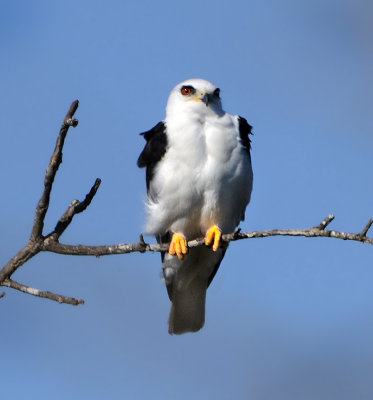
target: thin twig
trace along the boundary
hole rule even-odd
[[[49,164],[47,168],[44,183],[44,191],[38,203],[35,214],[33,227],[30,239],[32,241],[38,240],[42,235],[44,224],[44,220],[49,207],[50,195],[57,170],[62,162],[62,152],[66,136],[70,126],[76,127],[78,123],[78,120],[72,118],[77,110],[79,103],[76,99],[71,105],[69,110],[66,115],[62,124],[57,140],[56,145]]]
[[[56,241],[63,233],[69,225],[75,215],[82,212],[89,206],[99,187],[101,183],[101,179],[97,178],[94,184],[85,198],[81,203],[79,200],[73,200],[73,201],[58,222],[53,232],[46,236],[51,238]]]
[[[373,223],[373,219],[370,219],[360,234],[362,238],[366,237],[367,234]]]
[[[57,294],[48,291],[44,291],[21,284],[11,279],[7,279],[2,282],[2,286],[5,286],[37,297],[46,298],[57,302],[66,304],[75,305],[84,304],[84,300],[78,299]]]
[[[334,220],[335,216],[333,214],[329,214],[318,226],[314,227],[314,229],[319,230],[323,230]]]

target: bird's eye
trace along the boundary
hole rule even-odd
[[[189,95],[193,93],[194,93],[195,89],[191,86],[183,86],[181,89],[181,94],[185,96]]]
[[[219,97],[220,97],[220,90],[218,87],[216,90],[215,88],[214,95],[214,96]]]

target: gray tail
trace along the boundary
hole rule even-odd
[[[169,319],[169,334],[179,334],[198,331],[203,327],[205,320],[205,313],[206,291],[214,276],[224,256],[225,249],[220,249],[216,252],[211,251],[208,247],[202,246],[195,248],[191,248],[183,260],[179,260],[177,257],[164,253],[162,258],[163,264],[163,271],[169,297],[172,303]]]
[[[198,331],[203,327],[205,320],[205,309],[206,293],[208,284],[206,279],[195,278],[188,286],[185,290],[179,290],[174,287],[172,295],[172,304],[169,319],[169,334],[182,334],[188,332],[194,332]]]

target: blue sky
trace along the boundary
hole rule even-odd
[[[254,127],[253,145],[254,191],[242,230],[315,226],[330,213],[337,215],[332,229],[359,232],[372,216],[373,126],[373,97],[372,6],[370,1],[202,1],[67,1],[59,2],[14,0],[0,3],[1,88],[0,155],[2,194],[0,199],[1,255],[3,265],[27,242],[32,226],[34,209],[42,190],[43,177],[62,120],[73,99],[79,98],[79,127],[70,131],[64,150],[64,160],[55,182],[45,230],[49,232],[73,198],[82,198],[98,176],[103,182],[89,210],[77,217],[62,238],[62,242],[93,244],[131,243],[137,241],[144,224],[145,173],[135,165],[144,143],[139,134],[162,120],[169,91],[182,80],[199,76],[219,85],[225,110],[245,117]],[[171,338],[167,332],[169,302],[160,277],[160,255],[142,254],[95,258],[40,254],[15,273],[14,279],[35,287],[85,299],[85,306],[71,307],[10,291],[0,300],[2,349],[1,354],[2,400],[33,398],[46,399],[228,399],[371,399],[373,363],[373,249],[368,245],[332,239],[274,238],[233,242],[208,294],[206,326],[200,333]]]

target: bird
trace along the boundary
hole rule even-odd
[[[245,118],[223,111],[219,88],[215,84],[203,79],[189,79],[175,86],[170,93],[167,104],[165,118],[151,129],[140,134],[147,140],[137,162],[138,167],[146,169],[146,221],[145,230],[147,234],[154,235],[160,244],[169,243],[168,250],[161,253],[163,275],[171,305],[168,323],[168,332],[173,335],[199,331],[204,325],[206,296],[207,289],[214,278],[229,244],[222,241],[222,235],[233,232],[244,218],[246,208],[250,200],[253,183],[253,176],[251,158],[251,141],[252,127]],[[204,237],[204,245],[188,248],[188,241]]]

